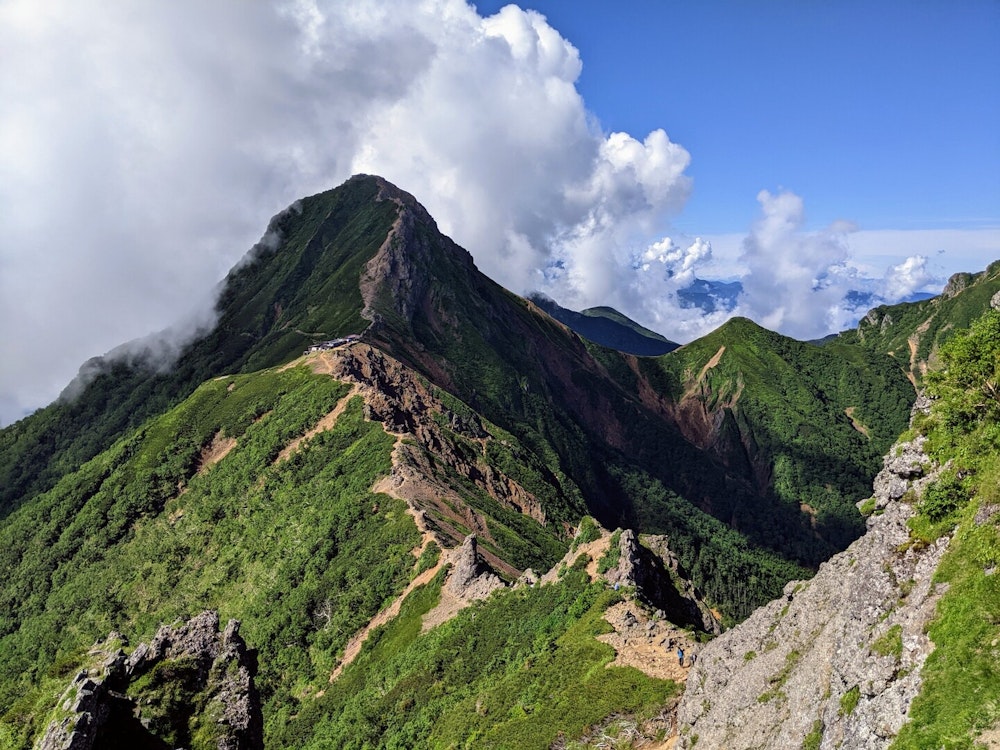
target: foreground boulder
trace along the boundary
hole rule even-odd
[[[215,747],[219,750],[256,750],[263,747],[261,705],[254,684],[257,662],[239,633],[240,622],[232,619],[220,633],[218,612],[207,611],[176,626],[161,626],[150,643],[140,643],[128,656],[123,649],[126,640],[116,632],[90,650],[93,667],[80,671],[61,698],[43,738],[37,746],[41,750],[84,750],[127,747]]]

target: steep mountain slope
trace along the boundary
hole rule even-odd
[[[735,506],[742,510],[739,528],[757,543],[806,564],[816,564],[860,532],[853,496],[835,493],[816,534],[811,517],[773,491],[754,466],[719,460],[725,452],[706,453],[704,442],[691,441],[685,414],[670,405],[669,379],[640,359],[585,344],[532,306],[476,272],[469,255],[437,232],[431,220],[410,196],[394,193],[404,210],[393,234],[369,265],[365,279],[367,313],[375,322],[367,337],[512,433],[541,455],[554,450],[557,469],[579,485],[592,512],[608,526],[629,525],[655,532],[683,533],[681,515],[692,513],[671,500],[669,510],[650,493],[637,505],[632,466],[661,482],[669,493],[690,500],[730,524]],[[878,458],[904,423],[912,392],[902,379],[887,373],[880,358],[860,351],[829,359],[824,367],[799,367],[795,359],[807,351],[774,334],[758,346],[787,350],[789,381],[800,378],[802,406],[809,409],[829,398],[816,381],[832,372],[855,384],[856,403],[841,397],[842,409],[860,408],[864,416],[888,424],[884,432],[872,435],[856,472],[869,472],[859,492],[876,471]],[[773,416],[763,409],[747,413],[751,434],[766,434]],[[842,448],[832,440],[799,463],[829,456]],[[763,463],[774,463],[778,455],[765,452]],[[880,396],[865,400],[858,388]],[[704,578],[722,577],[715,571]]]
[[[821,348],[772,333],[743,318],[735,318],[716,331],[662,359],[640,363],[653,383],[666,382],[661,388],[672,399],[667,408],[691,442],[712,452],[727,466],[752,479],[760,495],[774,494],[786,512],[803,513],[825,546],[812,559],[807,548],[797,553],[817,563],[856,538],[863,525],[852,504],[867,492],[886,446],[904,429],[912,393],[879,354],[840,345]],[[713,512],[737,528],[752,529],[754,521],[740,518],[753,510],[735,505],[716,505]]]
[[[792,497],[770,478],[786,480],[811,462],[830,460],[842,450],[837,440],[784,450],[780,418],[767,410],[706,406],[704,415],[677,403],[684,398],[685,349],[661,365],[587,343],[530,303],[499,287],[476,270],[470,255],[443,236],[417,200],[377,177],[358,176],[336,189],[301,201],[273,221],[265,240],[227,279],[219,301],[219,322],[212,331],[190,344],[170,371],[156,372],[136,357],[91,364],[98,374],[79,387],[77,399],[54,406],[0,433],[4,448],[0,464],[5,510],[55,483],[60,476],[111,443],[126,428],[178,401],[209,377],[279,364],[317,339],[365,330],[365,339],[510,434],[543,465],[548,485],[562,488],[542,501],[547,521],[573,523],[587,508],[608,527],[625,526],[676,536],[682,563],[727,615],[739,620],[799,571],[787,562],[815,565],[852,538],[859,528],[849,488],[820,489],[821,499]],[[830,361],[841,379],[860,383],[881,397],[863,405],[845,397],[832,402],[876,424],[894,424],[906,413],[907,386],[879,373],[871,358],[858,352]],[[816,380],[829,375],[821,368],[800,367],[796,359],[808,351],[774,335],[756,337],[756,349],[780,349],[787,362],[784,387],[798,389],[797,405],[823,417],[829,394]],[[889,444],[889,429],[871,436],[870,446],[850,449],[852,472],[875,471],[874,458]],[[721,430],[703,430],[706,414],[720,421]],[[816,423],[801,419],[802,430],[818,430]],[[738,530],[731,534],[710,515]],[[502,450],[490,460],[505,461]]]
[[[995,385],[1000,377],[1000,312],[980,310],[969,331],[956,328],[952,338],[938,349],[943,368],[927,374],[929,395],[914,413],[912,428],[886,458],[872,497],[861,505],[869,516],[867,534],[824,565],[811,581],[788,584],[782,596],[706,647],[691,674],[678,714],[683,747],[750,747],[867,748],[994,747],[1000,737],[1000,673],[997,669],[1000,540],[1000,403]]]
[[[285,362],[312,342],[362,330],[368,323],[360,317],[362,306],[358,280],[361,266],[373,255],[390,230],[396,212],[393,204],[376,200],[379,187],[373,180],[356,179],[337,189],[301,200],[272,220],[263,239],[225,279],[217,305],[218,321],[211,331],[191,342],[171,364],[157,360],[150,345],[135,341],[108,356],[87,362],[63,399],[0,432],[0,517],[24,498],[51,487],[62,476],[106,448],[126,430],[171,407],[206,380],[229,372],[247,372]]]
[[[510,652],[510,685],[523,683],[521,662],[542,658],[546,667],[528,681],[558,679],[570,702],[582,690],[605,697],[575,711],[574,733],[621,711],[655,712],[675,690],[671,683],[624,668],[592,670],[610,662],[615,652],[591,639],[605,628],[601,615],[622,598],[582,573],[566,571],[538,593],[511,592],[418,641],[420,619],[447,596],[464,606],[504,584],[478,569],[490,563],[511,581],[526,565],[547,571],[566,550],[561,525],[539,526],[545,473],[511,435],[480,419],[451,397],[444,402],[414,374],[376,349],[359,343],[308,357],[298,366],[208,381],[189,398],[67,477],[53,490],[14,511],[0,529],[0,565],[6,572],[0,645],[0,739],[18,748],[67,715],[51,705],[68,676],[87,664],[86,648],[102,633],[116,631],[137,639],[205,607],[242,621],[242,635],[258,653],[256,677],[269,745],[300,747],[310,738],[381,736],[375,715],[362,726],[330,722],[391,655],[367,656],[384,638],[376,627],[355,665],[352,642],[379,620],[379,610],[401,613],[392,626],[396,646],[451,663],[456,634],[467,647],[486,640],[492,644],[467,656],[466,673],[447,676],[448,684],[472,686],[479,697],[493,694],[498,654]],[[215,733],[206,725],[192,666],[175,655],[144,677],[110,689],[124,692],[161,738],[196,747],[210,746]],[[701,628],[703,621],[684,608],[691,593],[674,590],[674,578],[663,571],[659,583],[624,581],[642,588],[648,606],[665,608],[674,622]],[[461,693],[425,706],[429,693],[422,687],[412,707],[452,716],[460,736],[469,731]],[[502,730],[496,718],[488,721],[491,731],[552,739],[562,725],[549,713]],[[472,530],[480,537],[484,561],[462,561]],[[424,661],[407,666],[407,686],[441,677],[423,676]],[[91,678],[122,680],[114,670],[95,664]],[[113,719],[97,735],[116,737],[127,731]],[[504,472],[492,465],[493,445],[505,451]],[[615,555],[633,565],[642,556],[634,547]],[[327,688],[343,671],[347,691]],[[421,725],[412,725],[405,736],[421,736]]]
[[[690,746],[695,736],[708,747],[746,748],[764,745],[770,747],[801,747],[811,733],[824,737],[828,746],[873,747],[873,740],[895,736],[905,720],[907,708],[919,690],[921,668],[933,647],[924,629],[941,595],[931,580],[947,547],[947,539],[920,546],[911,545],[907,521],[916,513],[912,504],[900,500],[908,490],[918,492],[935,478],[919,443],[898,445],[899,456],[889,457],[876,483],[874,510],[866,535],[824,564],[813,580],[788,584],[783,597],[756,611],[753,616],[702,651],[678,714]]]
[[[443,235],[416,200],[378,177],[358,176],[336,189],[305,199],[274,219],[263,242],[226,278],[214,328],[187,346],[170,369],[159,368],[136,347],[90,365],[70,397],[0,433],[0,740],[22,747],[63,714],[51,707],[96,640],[115,630],[136,641],[207,609],[243,622],[241,634],[258,655],[266,737],[289,747],[343,736],[335,715],[363,717],[373,736],[392,736],[398,747],[426,742],[430,726],[450,727],[449,741],[489,738],[499,746],[548,746],[557,739],[544,696],[560,695],[560,707],[581,705],[567,737],[581,737],[620,710],[653,728],[673,685],[623,667],[603,671],[614,650],[593,640],[612,606],[626,605],[655,632],[668,612],[676,624],[711,630],[705,619],[682,620],[670,601],[703,597],[734,623],[854,538],[856,489],[890,443],[913,398],[911,386],[887,357],[847,344],[823,349],[777,336],[743,320],[660,358],[640,358],[594,344],[477,272],[470,255]],[[158,676],[199,672],[171,662],[137,683],[155,705],[198,703],[168,720],[170,742],[209,743],[203,724],[210,698]],[[615,569],[635,531],[663,554],[638,551],[634,559],[672,571],[644,593],[610,592],[591,568]],[[561,559],[588,513],[608,529],[627,529],[589,552],[601,560]],[[637,638],[632,623],[618,635],[662,659],[663,644]],[[361,339],[302,356],[309,344],[349,334]],[[400,720],[389,728],[372,711],[375,704]],[[542,589],[530,586],[536,575],[555,567]],[[455,617],[423,636],[420,623],[445,619]],[[523,611],[524,629],[505,617]],[[838,475],[821,483],[819,465]]]
[[[858,344],[873,351],[882,352],[894,357],[901,365],[913,382],[918,383],[936,360],[937,349],[957,330],[967,328],[973,319],[985,309],[1000,290],[1000,261],[995,261],[980,273],[961,273],[953,275],[941,295],[919,302],[877,307],[869,312],[859,323],[856,329],[842,333],[839,338],[841,342]]]

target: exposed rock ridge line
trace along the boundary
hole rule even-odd
[[[383,315],[397,316],[407,328],[420,301],[424,297],[432,276],[427,270],[430,266],[434,250],[429,238],[438,235],[437,224],[426,210],[414,197],[381,178],[374,178],[380,187],[375,200],[394,202],[398,208],[397,216],[379,249],[365,266],[360,279],[360,289],[364,306],[360,316],[373,322],[369,332],[375,336],[383,324]],[[458,261],[473,269],[474,265],[471,255],[453,243],[449,243],[450,251]]]
[[[821,734],[820,748],[886,748],[902,729],[910,703],[919,691],[921,667],[934,646],[924,631],[942,591],[930,582],[949,541],[947,537],[924,547],[911,544],[907,521],[914,513],[911,490],[917,493],[935,476],[920,439],[896,445],[874,483],[875,510],[867,522],[867,532],[846,550],[824,563],[812,581],[788,583],[783,597],[758,610],[749,619],[705,647],[691,673],[678,713],[682,749],[694,746],[728,748],[801,747],[807,736]]]
[[[365,418],[380,422],[386,431],[400,437],[393,452],[393,466],[390,476],[380,482],[375,489],[404,499],[416,514],[420,514],[442,548],[453,548],[461,545],[468,534],[463,528],[484,539],[493,541],[484,519],[450,487],[442,466],[471,482],[503,506],[545,524],[546,514],[540,501],[512,478],[485,461],[486,442],[494,439],[475,414],[461,415],[448,408],[435,396],[431,386],[411,370],[380,350],[357,342],[350,346],[310,356],[308,361],[315,370],[356,385],[365,402]],[[482,552],[490,564],[515,579],[521,572],[490,553]]]

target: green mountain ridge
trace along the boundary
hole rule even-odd
[[[864,527],[854,503],[867,495],[881,456],[904,426],[915,393],[895,361],[875,346],[844,339],[821,347],[788,339],[741,318],[662,357],[637,357],[590,342],[478,272],[470,255],[442,234],[417,200],[378,177],[356,176],[340,187],[303,200],[271,222],[270,237],[224,281],[215,328],[190,344],[170,371],[156,372],[136,361],[103,361],[74,401],[61,401],[0,432],[0,746],[23,747],[40,735],[69,674],[87,663],[86,648],[115,629],[135,640],[152,636],[157,626],[209,609],[243,621],[242,635],[258,653],[267,746],[405,746],[548,747],[557,740],[550,705],[577,706],[563,738],[577,739],[623,710],[655,735],[657,707],[677,691],[662,679],[608,665],[615,652],[593,640],[611,607],[633,603],[630,593],[612,594],[578,562],[543,587],[507,588],[421,635],[420,619],[446,598],[445,574],[466,535],[477,536],[484,561],[510,584],[530,567],[543,573],[559,563],[588,513],[606,527],[667,536],[677,586],[687,577],[728,622],[738,621],[856,537]],[[163,710],[164,736],[206,747],[216,741],[204,715]],[[400,610],[327,688],[353,637],[393,602]],[[308,344],[352,333],[362,341],[299,359]],[[522,611],[523,629],[504,616]],[[382,692],[361,690],[372,679]]]
[[[976,317],[990,307],[991,302],[1000,289],[1000,261],[994,261],[983,271],[976,273],[959,273],[952,276],[941,295],[918,302],[876,307],[865,316],[854,330],[843,332],[837,339],[842,342],[856,344],[871,350],[888,354],[897,360],[914,383],[920,383],[927,371],[937,363],[937,352],[941,345],[958,331],[967,328]]]
[[[595,343],[627,353],[643,356],[658,356],[678,348],[677,344],[668,340],[661,335],[642,326],[610,307],[596,307],[577,312],[562,307],[544,295],[534,294],[527,298],[554,318],[565,324],[577,333]]]

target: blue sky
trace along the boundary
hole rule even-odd
[[[943,2],[628,2],[536,0],[522,5],[539,11],[579,50],[584,65],[577,87],[603,128],[639,134],[661,127],[690,152],[694,190],[675,225],[694,235],[744,232],[757,214],[753,196],[761,189],[789,189],[806,199],[806,228],[817,228],[839,219],[853,220],[863,229],[947,229],[1000,227],[1000,4],[994,0]],[[494,12],[505,3],[476,3],[482,13]]]
[[[795,338],[810,339],[849,327],[866,311],[848,305],[856,289],[893,304],[915,291],[940,289],[951,272],[980,270],[1000,255],[1000,9],[998,0],[659,2],[538,1],[520,6],[450,0],[189,0],[109,4],[100,0],[1,0],[0,5],[0,356],[0,425],[54,399],[86,359],[153,332],[165,365],[193,333],[213,324],[217,283],[261,236],[270,217],[301,197],[337,186],[357,171],[380,174],[414,195],[485,273],[517,294],[542,291],[573,310],[607,304],[674,340],[686,343],[738,313]],[[737,308],[708,315],[684,306],[678,293],[697,278],[742,280]]]

